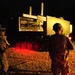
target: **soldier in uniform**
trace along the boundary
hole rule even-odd
[[[6,28],[2,28],[1,24],[0,27],[0,58],[1,70],[1,74],[3,75],[7,75],[8,67],[9,67],[8,64],[7,56],[6,55],[7,45],[10,45],[7,40],[5,34],[5,32]]]
[[[69,72],[68,68],[69,68],[68,64],[66,63],[66,59],[67,55],[65,55],[65,53],[69,54],[67,52],[71,51],[69,50],[74,50],[73,44],[72,43],[68,38],[67,36],[66,38],[66,36],[62,34],[63,30],[63,28],[61,24],[59,23],[55,23],[53,27],[53,29],[55,32],[55,34],[51,35],[50,39],[49,43],[50,41],[49,48],[50,48],[49,51],[50,58],[52,59],[52,63],[51,67],[53,74],[54,75],[59,75],[60,71],[61,73],[61,75],[67,75]]]

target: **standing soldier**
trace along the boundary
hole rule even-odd
[[[72,43],[68,38],[67,36],[66,38],[66,36],[62,34],[63,30],[62,25],[59,23],[55,23],[53,27],[53,29],[55,32],[55,34],[50,37],[50,41],[49,48],[50,48],[49,53],[50,57],[52,60],[52,65],[51,70],[52,68],[53,75],[59,75],[60,71],[61,73],[61,75],[67,75],[69,72],[68,68],[69,68],[67,63],[66,62],[66,57],[68,56],[65,56],[65,52],[69,52],[70,50],[74,50],[73,44]]]
[[[7,45],[10,45],[6,39],[5,32],[6,28],[2,28],[1,24],[0,27],[0,58],[1,70],[1,74],[3,75],[7,75],[8,66],[8,62],[6,54],[6,51]]]

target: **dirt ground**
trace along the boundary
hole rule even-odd
[[[9,66],[12,68],[16,70],[24,70],[28,72],[28,71],[32,73],[31,74],[34,72],[35,74],[36,72],[40,75],[53,75],[49,72],[51,72],[50,67],[51,69],[51,60],[49,56],[49,53],[47,52],[42,52],[30,50],[17,48],[11,47],[13,48],[8,48],[7,53],[8,58],[9,62]],[[75,75],[75,50],[71,51],[70,50],[69,57],[68,62],[70,63],[68,63],[70,68],[69,69],[69,75]],[[45,74],[45,73],[49,73],[50,74]]]

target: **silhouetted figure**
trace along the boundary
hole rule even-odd
[[[60,71],[61,73],[61,75],[67,75],[69,72],[68,68],[69,68],[68,64],[66,60],[68,55],[68,53],[70,50],[74,50],[74,49],[72,42],[68,39],[69,38],[62,34],[63,32],[63,28],[61,24],[59,23],[55,23],[53,27],[53,29],[55,32],[55,34],[51,35],[49,43],[50,43],[49,46],[50,49],[49,50],[50,57],[52,60],[52,65],[51,66],[53,67],[51,67],[53,74],[54,75],[59,75]]]
[[[5,31],[6,29],[1,27],[1,24],[0,27],[0,58],[1,70],[2,75],[7,75],[8,67],[9,67],[7,58],[6,53],[7,45],[10,45],[7,40],[5,35]]]

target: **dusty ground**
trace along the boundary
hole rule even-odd
[[[50,66],[51,68],[50,64],[51,66],[51,60],[50,60],[48,52],[41,52],[33,51],[25,49],[21,49],[17,48],[19,49],[15,48],[9,48],[7,52],[9,63],[9,64],[12,68],[18,70],[16,69],[21,70],[31,71],[38,72],[38,74],[40,70],[42,73],[42,71],[46,72],[50,72]]]
[[[39,75],[41,71],[41,74],[43,75],[47,75],[47,74],[42,74],[44,71],[46,73],[47,71],[49,74],[50,75],[52,75],[48,72],[51,72],[50,67],[51,69],[51,60],[49,56],[49,53],[47,52],[40,52],[31,50],[16,48],[9,48],[7,51],[8,58],[10,67],[16,70],[21,70],[32,71],[34,71],[30,73],[37,72]],[[75,75],[75,59],[74,61],[75,57],[75,50],[73,51],[71,51],[69,55],[69,63],[70,71],[69,75]]]

